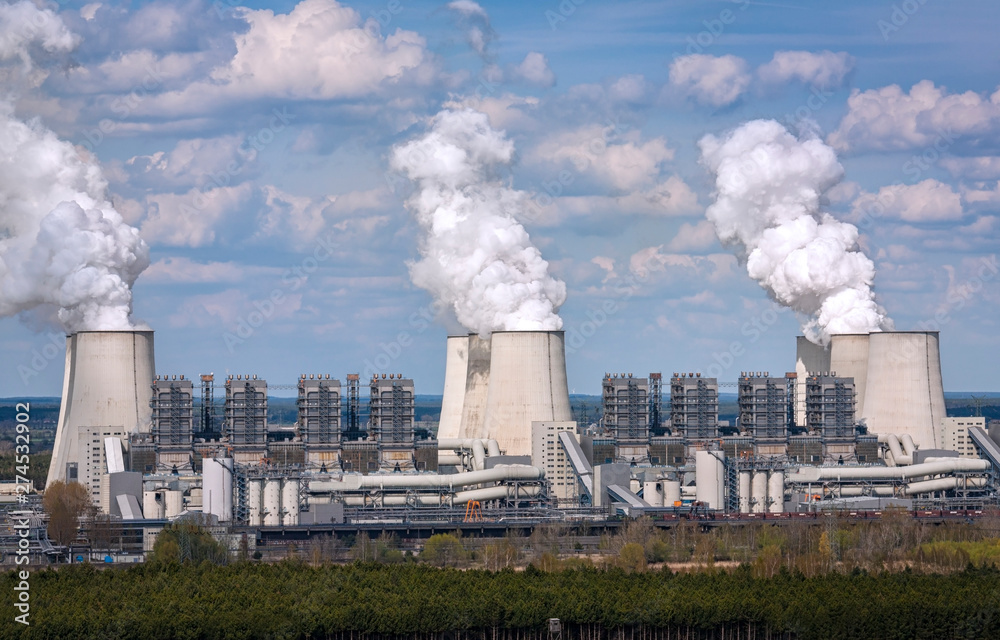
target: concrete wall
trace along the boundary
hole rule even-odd
[[[462,420],[466,383],[468,372],[468,358],[469,336],[449,336],[447,339],[445,377],[440,420],[437,438],[458,438]]]

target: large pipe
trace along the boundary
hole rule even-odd
[[[978,488],[986,485],[986,478],[972,478],[966,479],[955,477],[950,477],[909,483],[903,490],[905,495],[911,495],[956,489],[960,487],[974,487]]]
[[[385,474],[364,476],[358,475],[347,475],[341,482],[332,481],[328,482],[316,481],[310,483],[310,490],[314,492],[321,491],[344,491],[378,489],[400,489],[421,488],[454,490],[455,487],[462,487],[479,484],[509,481],[538,481],[544,476],[542,470],[536,467],[524,465],[499,465],[491,469],[448,475],[430,474],[411,475],[395,474],[391,475]]]
[[[887,445],[889,449],[888,454],[885,458],[889,467],[909,465],[913,463],[912,455],[905,455],[901,446],[899,438],[894,434],[879,434],[878,441]],[[912,440],[910,442],[912,446]]]
[[[789,481],[800,483],[827,481],[847,481],[863,479],[904,480],[912,478],[950,473],[957,471],[985,471],[991,466],[987,460],[962,458],[952,458],[950,459],[901,467],[853,467],[841,466],[819,467],[800,467],[795,474],[789,476]]]
[[[438,447],[439,451],[448,450],[456,451],[461,450],[471,451],[473,455],[473,470],[479,470],[485,469],[485,459],[487,454],[492,457],[501,455],[499,447],[496,441],[491,439],[465,438],[445,438],[438,440]],[[442,464],[441,455],[439,452],[439,464]]]
[[[475,500],[482,502],[492,500],[508,498],[527,498],[537,496],[540,492],[540,487],[534,486],[517,487],[508,485],[506,486],[500,486],[456,492],[452,498],[452,504],[463,504]]]

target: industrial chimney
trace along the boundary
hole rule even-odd
[[[485,417],[485,437],[497,440],[500,449],[508,455],[531,455],[531,427],[533,421],[572,421],[572,415],[570,407],[565,363],[564,336],[563,331],[506,331],[493,333],[491,340],[491,359]],[[470,373],[472,360],[470,353]]]
[[[47,485],[57,481],[77,481],[86,484],[106,470],[94,467],[93,443],[86,431],[98,429],[111,433],[126,434],[150,430],[152,387],[154,372],[154,344],[152,331],[81,331],[67,336],[66,362],[60,412],[52,458],[47,478]]]
[[[440,420],[437,436],[438,439],[451,438],[458,438],[461,426],[465,394],[468,366],[469,336],[448,336],[447,341],[445,377]]]

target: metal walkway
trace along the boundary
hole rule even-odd
[[[587,460],[581,447],[571,433],[563,431],[559,433],[559,439],[562,446],[566,453],[571,465],[578,476],[588,497],[593,498],[593,468]]]

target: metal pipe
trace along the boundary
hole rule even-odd
[[[880,434],[878,437],[878,442],[887,444],[891,455],[886,458],[887,463],[890,463],[890,466],[900,466],[912,464],[912,455],[905,455],[901,447],[900,440],[896,434]],[[912,446],[912,438],[910,442]]]
[[[841,466],[821,467],[799,467],[796,472],[788,477],[789,481],[800,483],[822,481],[847,481],[861,479],[895,479],[902,480],[961,471],[985,471],[991,466],[987,460],[963,458],[952,458],[950,459],[901,467],[845,467]]]
[[[986,485],[986,478],[967,478],[950,477],[910,483],[904,488],[904,495],[910,495],[955,489],[964,486],[980,488]]]
[[[315,482],[310,483],[311,492],[324,491],[345,491],[371,489],[399,489],[422,488],[452,490],[456,487],[462,487],[478,484],[508,481],[537,481],[545,476],[540,468],[524,465],[500,465],[491,469],[458,474],[422,474],[416,475],[390,474],[371,475],[367,476],[353,475],[344,476],[343,481]]]
[[[507,498],[525,498],[537,496],[540,491],[540,487],[536,486],[517,487],[508,485],[506,486],[497,486],[456,492],[452,499],[452,504],[463,504],[473,500],[486,501]]]

